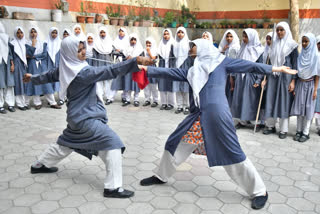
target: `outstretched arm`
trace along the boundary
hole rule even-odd
[[[24,75],[23,80],[24,82],[28,82],[31,80],[34,85],[46,84],[47,83],[54,82],[58,82],[59,80],[59,69],[57,68],[53,68],[55,69],[52,69],[47,72],[35,75],[28,73]]]
[[[273,72],[281,72],[293,75],[294,75],[298,72],[295,70],[293,70],[288,67],[284,66],[278,67],[273,67],[273,66],[260,63],[251,62],[246,60],[238,59],[233,59],[226,67],[227,72],[234,73],[254,73],[263,74],[267,75],[272,73]]]
[[[186,69],[176,68],[164,68],[160,67],[144,66],[140,66],[139,64],[139,68],[147,71],[147,76],[149,77],[156,78],[169,79],[177,81],[187,81],[187,71]]]

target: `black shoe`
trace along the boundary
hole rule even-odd
[[[35,110],[40,110],[42,107],[42,105],[36,105],[35,108]]]
[[[63,100],[59,100],[58,103],[59,107],[60,106],[64,105],[64,101]]]
[[[265,196],[258,196],[254,198],[253,198],[251,207],[254,209],[260,209],[264,207],[268,199],[268,194],[267,191]]]
[[[162,184],[167,183],[160,180],[160,179],[155,176],[152,176],[141,180],[140,183],[141,186],[148,186],[158,184]]]
[[[18,109],[22,111],[26,111],[26,108],[24,107],[19,107],[18,105]]]
[[[130,102],[129,101],[125,101],[122,105],[124,107],[130,105]]]
[[[157,102],[153,102],[151,105],[152,109],[153,108],[158,106],[158,103]]]
[[[152,103],[149,101],[144,101],[146,102],[142,105],[144,106],[148,106]]]
[[[276,133],[276,129],[277,128],[273,127],[271,129],[267,127],[266,127],[263,132],[264,135],[268,135],[272,133]]]
[[[299,140],[301,137],[303,133],[301,132],[296,132],[296,134],[294,138],[292,139],[295,141],[299,141]]]
[[[4,109],[6,108],[1,107],[0,110],[1,115],[2,114],[6,114],[8,112]]]
[[[53,173],[58,171],[58,168],[56,167],[51,167],[49,168],[44,165],[43,166],[39,168],[35,168],[31,166],[31,174],[42,173]]]
[[[134,101],[134,105],[135,107],[139,107],[139,103],[140,105],[139,101]]]
[[[170,104],[169,103],[165,109],[166,110],[171,110],[175,107],[174,106]]]
[[[185,114],[183,115],[187,115],[191,112],[190,111],[189,107],[186,107],[183,113]]]
[[[282,139],[288,138],[287,137],[287,133],[285,132],[280,132],[279,134],[279,138]]]
[[[60,106],[56,104],[54,105],[50,105],[50,108],[57,109],[61,109],[61,106]]]
[[[113,102],[114,101],[107,99],[105,103],[105,105],[109,105],[113,103]]]
[[[178,109],[174,112],[177,114],[181,113],[182,111],[183,113],[183,108],[176,108]]]
[[[121,188],[118,188],[114,190],[104,189],[104,194],[103,192],[104,197],[117,198],[128,198],[134,196],[134,192],[132,191],[127,190],[123,189],[123,191],[119,192],[119,189]]]
[[[122,98],[121,101],[123,103],[127,102],[125,98]]]
[[[302,134],[302,135],[298,141],[301,143],[303,143],[310,139],[309,135]]]
[[[166,104],[162,104],[160,108],[160,110],[164,110],[168,107],[167,106]]]
[[[31,109],[30,105],[26,105],[25,108],[26,110],[30,110]]]
[[[241,124],[242,123],[237,123],[239,124],[235,125],[236,130],[237,129],[244,128],[246,126]]]
[[[317,133],[318,133],[319,137],[320,135],[320,128]]]
[[[9,106],[8,109],[10,112],[15,112],[16,111],[14,106]]]

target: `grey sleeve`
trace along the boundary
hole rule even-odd
[[[239,59],[232,59],[232,60],[226,67],[227,72],[232,73],[252,73],[268,75],[272,73],[272,67],[273,66],[260,63],[257,63],[245,60]]]
[[[169,79],[177,81],[187,81],[187,71],[186,69],[176,68],[170,68],[156,67],[148,66],[148,71],[147,73],[148,77],[160,78],[165,79]]]
[[[59,69],[57,68],[53,68],[47,72],[35,75],[32,75],[31,80],[34,85],[46,84],[47,83],[54,82],[58,82],[59,80]]]

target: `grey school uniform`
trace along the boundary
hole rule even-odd
[[[252,87],[256,83],[260,85],[264,75],[251,73],[246,73],[243,78],[241,74],[235,74],[235,87],[233,93],[233,97],[231,105],[231,111],[233,118],[238,118],[241,120],[246,121],[255,120],[257,112],[261,90],[260,86],[256,88]],[[262,63],[263,59],[262,54],[256,62]]]
[[[315,110],[315,106],[316,102],[311,98],[313,98],[314,88],[314,80],[305,82],[298,79],[296,84],[295,91],[295,97],[292,106],[291,111],[291,115],[294,116],[305,116],[307,120],[312,120]]]
[[[97,96],[96,91],[96,82],[106,80],[112,79],[119,75],[124,75],[128,73],[139,71],[137,65],[136,58],[121,63],[109,66],[96,67],[88,66],[82,69],[70,84],[67,90],[67,97],[68,101],[67,106],[67,127],[59,137],[57,143],[60,145],[71,148],[83,155],[90,158],[100,150],[124,149],[124,145],[116,133],[107,125],[108,119],[106,115],[106,110],[103,104]],[[32,76],[32,80],[33,84],[41,84],[59,81],[59,72],[58,67],[46,73],[38,75]]]
[[[9,51],[7,61],[7,65],[3,59],[0,65],[0,89],[3,89],[8,87],[12,87],[15,85],[14,80],[14,73],[13,73],[10,71],[11,67],[11,60],[13,60],[12,53],[11,49],[9,47]]]
[[[96,67],[108,65],[112,63],[113,62],[113,58],[111,54],[102,54],[98,53],[94,48],[92,51],[93,55],[93,57],[91,58],[97,59],[101,59],[99,60],[93,60],[92,64]]]
[[[281,73],[278,75],[271,75],[267,76],[267,82],[265,96],[265,118],[289,118],[292,104],[293,100],[293,94],[288,91],[289,86],[292,80],[297,78],[297,75],[292,75]],[[287,66],[293,69],[297,69],[297,65],[298,51],[296,47],[287,57],[286,55],[284,66]]]
[[[25,73],[26,75],[27,69],[27,68],[23,61],[20,58],[14,51],[14,46],[11,44],[9,44],[12,53],[14,65],[14,92],[16,96],[19,95],[25,95],[26,91],[26,86],[23,82],[23,77]],[[36,49],[36,48],[26,45],[26,54],[29,55],[33,55]]]
[[[165,79],[162,78],[158,79],[158,88],[160,92],[173,92],[173,81],[169,79]],[[175,66],[175,61],[173,57],[174,57],[173,52],[173,45],[171,45],[171,49],[169,57],[170,57],[169,62],[169,68],[171,68]],[[165,67],[165,61],[159,54],[159,67]]]
[[[173,92],[180,92],[189,93],[189,84],[187,82],[177,81],[173,81]],[[189,66],[189,63],[185,63],[185,62],[179,67],[182,69],[189,69],[188,64]],[[191,57],[187,57],[185,61],[190,61],[191,63]],[[185,67],[186,66],[188,67]]]

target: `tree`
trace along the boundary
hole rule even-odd
[[[299,40],[299,5],[298,0],[289,0],[290,2],[290,25],[292,33],[293,39],[297,41]]]

